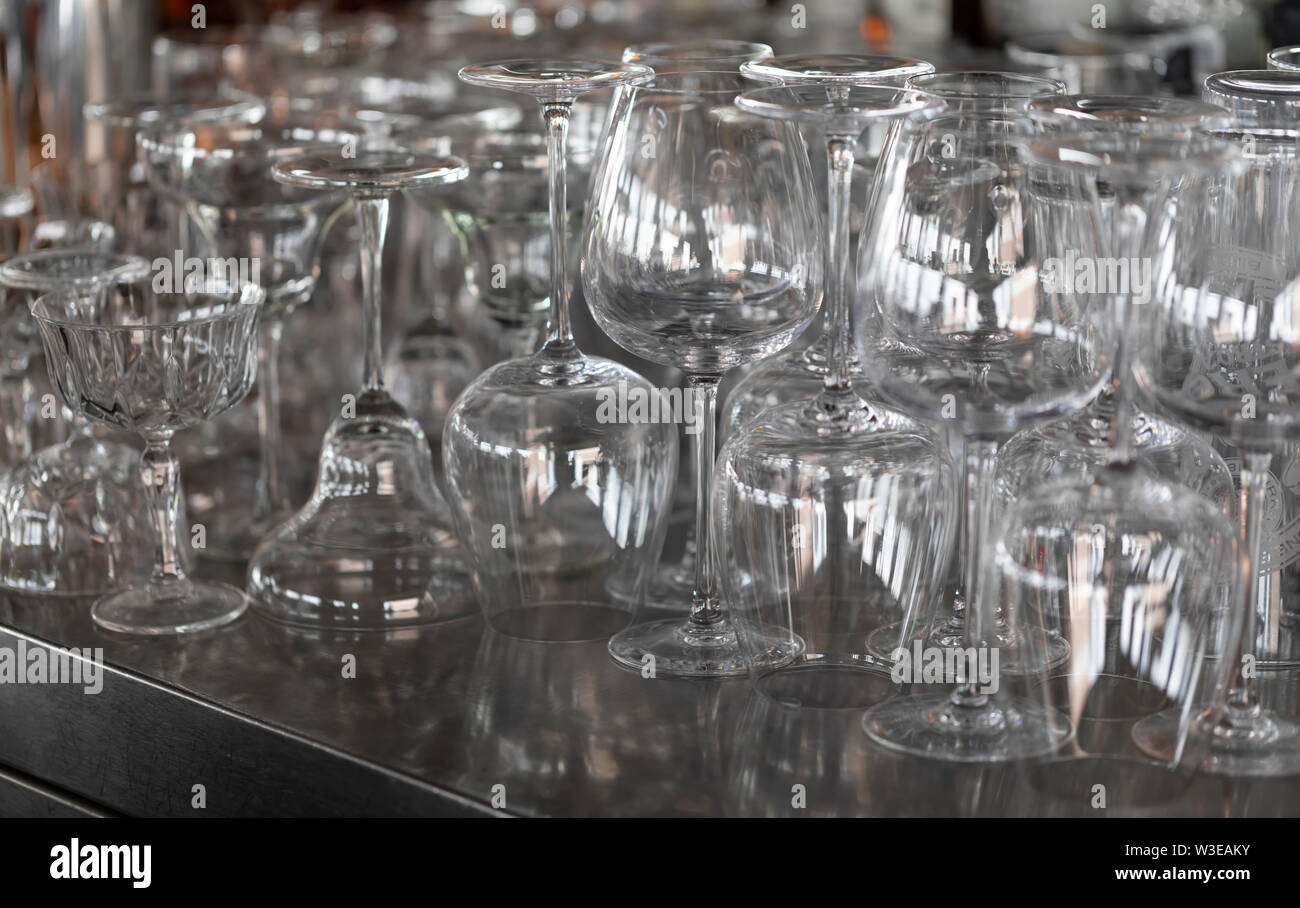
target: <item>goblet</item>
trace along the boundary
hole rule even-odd
[[[654,621],[628,629],[610,640],[610,653],[619,663],[640,669],[649,664],[657,676],[720,677],[744,674],[745,662],[718,588],[711,536],[711,480],[715,449],[717,387],[723,374],[738,365],[784,348],[812,319],[820,301],[822,261],[816,237],[821,232],[804,145],[792,123],[747,114],[733,103],[748,84],[737,72],[700,72],[665,75],[642,87],[624,88],[616,97],[602,163],[588,204],[582,271],[585,294],[596,322],[616,343],[643,358],[682,369],[687,375],[683,420],[694,447],[697,490],[696,537],[699,551],[689,617]]]
[[[1036,99],[1028,105],[1030,116],[1050,132],[1086,129],[1098,133],[1091,145],[1074,137],[1081,162],[1108,155],[1109,163],[1093,162],[1110,177],[1100,194],[1111,227],[1114,250],[1100,276],[1113,276],[1118,284],[1108,288],[1133,317],[1161,286],[1153,266],[1162,260],[1161,250],[1144,248],[1147,223],[1168,204],[1167,181],[1178,174],[1157,173],[1158,168],[1189,172],[1212,152],[1193,138],[1197,132],[1226,125],[1227,113],[1222,107],[1187,99],[1118,97],[1077,95]],[[1109,384],[1085,409],[1062,420],[1029,429],[1010,439],[999,454],[998,488],[1007,501],[1051,479],[1072,476],[1088,479],[1103,468],[1117,445],[1119,460],[1136,462],[1166,480],[1200,493],[1231,515],[1235,494],[1227,464],[1209,442],[1163,415],[1140,409],[1131,399],[1126,357],[1119,356]],[[1092,263],[1075,259],[1058,263],[1062,277],[1082,276]],[[1132,167],[1145,164],[1152,173],[1132,182]],[[1101,137],[1120,134],[1120,141]]]
[[[1248,557],[1231,620],[1225,629],[1220,688],[1212,705],[1196,718],[1189,735],[1203,771],[1235,776],[1288,775],[1300,770],[1300,723],[1260,704],[1258,669],[1297,665],[1296,610],[1287,589],[1291,525],[1282,525],[1288,498],[1270,472],[1272,457],[1294,443],[1300,422],[1295,393],[1299,342],[1295,330],[1295,293],[1300,280],[1300,244],[1296,244],[1294,209],[1300,169],[1300,133],[1288,128],[1300,107],[1300,74],[1281,71],[1236,71],[1208,76],[1202,98],[1231,109],[1235,124],[1221,135],[1237,143],[1244,162],[1185,189],[1173,245],[1182,251],[1172,259],[1174,293],[1154,306],[1149,335],[1135,354],[1134,370],[1142,389],[1195,428],[1208,431],[1241,451],[1241,534]],[[1165,713],[1141,722],[1133,731],[1139,747],[1158,759],[1170,759],[1178,744],[1179,717]]]
[[[351,157],[343,150],[279,161],[272,170],[275,180],[288,186],[332,195],[341,191],[351,193],[362,235],[361,263],[365,317],[363,387],[358,395],[345,395],[341,414],[333,421],[322,445],[316,487],[306,505],[259,544],[248,565],[248,588],[259,613],[290,624],[384,630],[465,617],[472,609],[467,568],[452,532],[449,512],[434,480],[428,442],[418,423],[407,415],[385,389],[382,372],[381,317],[382,257],[390,195],[399,190],[458,181],[467,174],[463,161],[395,150],[356,149]]]
[[[148,577],[152,565],[148,555],[153,547],[149,503],[138,477],[139,452],[125,445],[96,439],[87,420],[74,414],[74,426],[66,441],[39,451],[17,464],[0,481],[0,587],[24,592],[70,596],[96,595]],[[26,322],[30,319],[27,309],[40,295],[62,288],[92,294],[102,284],[149,280],[149,262],[139,257],[70,247],[36,252],[14,258],[0,266],[0,285],[7,289],[6,309],[15,304]],[[35,322],[21,331],[39,354],[41,342]],[[71,234],[77,230],[63,221]]]
[[[244,561],[263,537],[292,513],[283,458],[280,364],[285,321],[292,312],[310,299],[319,273],[319,243],[347,201],[347,194],[311,192],[278,183],[270,177],[276,163],[317,150],[335,150],[356,145],[358,130],[318,125],[314,118],[251,125],[193,123],[172,124],[140,134],[139,143],[154,188],[181,204],[189,219],[177,240],[174,262],[160,261],[177,279],[184,272],[242,268],[241,275],[267,288],[259,361],[257,404],[258,456],[255,470],[219,466],[232,456],[228,443],[203,452],[203,460],[216,461],[203,486],[190,490],[194,500],[212,504],[195,510],[193,516],[207,526],[206,556],[227,560]]]
[[[905,640],[919,617],[934,614],[931,600],[943,579],[958,511],[953,470],[945,438],[927,426],[867,399],[852,378],[848,217],[854,145],[869,123],[880,127],[934,104],[916,91],[825,82],[746,91],[735,100],[740,109],[765,117],[802,123],[823,133],[830,167],[825,307],[830,365],[818,396],[769,408],[733,434],[722,448],[715,479],[715,535],[724,595],[758,689],[783,702],[812,707],[865,708],[878,700],[888,666],[868,651],[868,639],[880,626],[891,623]]]
[[[877,744],[911,754],[963,762],[999,762],[1049,754],[1067,742],[1072,728],[1063,713],[1043,708],[1000,683],[993,657],[1015,640],[1016,613],[997,614],[994,600],[980,590],[993,514],[994,471],[999,443],[1021,427],[1071,411],[1095,396],[1109,372],[1114,328],[1088,292],[1039,280],[1050,259],[1076,243],[1088,258],[1100,254],[1100,211],[1091,182],[1064,168],[1030,166],[1018,159],[1017,148],[1033,136],[1033,123],[1023,112],[1027,98],[984,93],[984,83],[1017,84],[1022,76],[965,73],[923,76],[912,83],[951,86],[957,102],[938,114],[914,114],[904,121],[882,168],[860,253],[859,353],[881,391],[919,414],[948,421],[965,439],[965,627],[967,664],[951,693],[914,693],[873,706],[863,717],[864,729]],[[899,658],[900,680],[926,681],[922,666]]]
[[[145,441],[139,472],[149,495],[155,539],[155,564],[149,582],[98,598],[90,611],[95,622],[104,629],[133,634],[156,635],[197,632],[227,624],[242,615],[248,601],[240,589],[189,579],[180,561],[184,542],[177,534],[181,502],[179,464],[169,445],[174,434],[232,407],[250,389],[255,373],[256,326],[265,293],[255,285],[223,285],[213,280],[203,291],[157,292],[148,281],[54,291],[38,299],[32,309],[42,337],[51,379],[64,402],[74,411],[100,423],[137,432]]]
[[[495,365],[474,381],[453,406],[442,438],[447,481],[459,535],[473,556],[475,591],[489,623],[504,636],[537,640],[603,639],[627,626],[662,546],[677,461],[674,427],[666,423],[622,416],[617,401],[652,397],[655,389],[641,376],[618,363],[582,354],[574,342],[569,310],[565,139],[575,98],[593,90],[647,80],[652,74],[646,66],[587,60],[520,60],[462,68],[459,76],[469,83],[532,94],[539,102],[545,131],[549,185],[550,314],[546,340],[537,353]],[[611,595],[609,587],[616,577],[631,591],[631,600]]]

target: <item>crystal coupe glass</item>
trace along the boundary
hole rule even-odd
[[[662,546],[677,463],[677,446],[672,425],[620,417],[618,397],[648,398],[655,390],[640,374],[611,361],[582,354],[575,345],[570,318],[566,233],[566,137],[575,98],[597,89],[645,81],[653,74],[647,66],[588,60],[519,60],[463,68],[459,76],[472,84],[531,94],[539,101],[545,133],[549,189],[550,313],[546,341],[535,354],[505,361],[485,371],[461,396],[449,414],[443,438],[447,483],[459,534],[473,557],[476,594],[490,625],[504,636],[546,641],[604,639],[628,625]],[[610,595],[610,583],[617,577],[632,594],[631,600]]]
[[[157,293],[148,281],[58,290],[37,300],[31,309],[40,330],[52,382],[69,408],[97,422],[139,433],[146,443],[140,459],[140,476],[149,494],[155,539],[155,564],[149,582],[99,598],[90,611],[96,624],[111,631],[145,635],[183,634],[210,629],[235,621],[247,608],[243,591],[224,585],[193,580],[185,574],[180,555],[185,543],[176,533],[181,502],[179,464],[169,445],[176,432],[210,419],[239,401],[250,389],[255,375],[256,328],[265,294],[257,285],[223,285],[214,281],[199,289]]]
[[[248,565],[248,587],[258,613],[289,624],[359,630],[384,630],[456,619],[472,614],[468,572],[451,529],[450,515],[435,482],[427,440],[418,422],[408,416],[386,390],[382,376],[381,267],[390,196],[397,191],[463,180],[467,172],[463,161],[397,150],[362,147],[282,160],[273,165],[274,178],[287,186],[329,195],[351,193],[361,231],[361,263],[365,314],[363,388],[357,395],[347,395],[323,442],[315,489],[305,506],[260,542]]]
[[[734,106],[735,97],[750,84],[738,72],[687,72],[658,77],[648,85],[624,89],[615,100],[606,146],[588,207],[582,267],[585,294],[596,322],[616,343],[644,358],[685,371],[688,385],[682,392],[684,426],[694,445],[697,489],[696,538],[700,549],[689,617],[653,621],[628,629],[610,641],[610,652],[619,663],[640,670],[651,664],[657,676],[715,677],[743,675],[745,662],[718,588],[711,543],[711,480],[715,449],[717,387],[723,375],[737,366],[785,347],[812,319],[820,302],[822,257],[818,236],[822,233],[804,144],[793,124],[747,113]]]

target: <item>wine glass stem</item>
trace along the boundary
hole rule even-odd
[[[179,463],[170,446],[171,432],[161,432],[146,437],[140,463],[141,477],[147,492],[154,529],[156,549],[152,581],[157,582],[182,582],[186,580],[180,559],[181,543],[179,538],[180,490]]]
[[[572,102],[545,101],[541,106],[547,145],[549,185],[549,209],[551,260],[551,282],[550,315],[546,345],[547,349],[565,351],[574,346],[568,303],[567,278],[567,190],[566,186],[567,148],[566,142]]]
[[[386,196],[358,197],[356,201],[358,221],[361,234],[360,256],[363,298],[364,344],[363,386],[365,391],[376,392],[383,391],[382,359],[382,313],[381,304],[382,282],[382,257],[388,222],[389,200]]]
[[[1118,288],[1114,298],[1115,323],[1121,327],[1113,355],[1110,388],[1113,406],[1110,460],[1112,464],[1128,464],[1131,459],[1132,426],[1134,413],[1127,387],[1130,348],[1128,338],[1136,335],[1138,316],[1131,288]],[[1115,205],[1114,253],[1127,261],[1131,286],[1137,277],[1135,271],[1145,250],[1147,222],[1148,218],[1146,208],[1128,187],[1121,186],[1116,190],[1122,195]],[[1154,275],[1148,274],[1148,282],[1154,283]]]
[[[1248,572],[1245,582],[1241,584],[1243,597],[1240,630],[1228,669],[1232,673],[1226,703],[1238,714],[1253,710],[1259,703],[1255,669],[1245,670],[1245,657],[1253,654],[1257,633],[1257,606],[1260,593],[1264,537],[1263,514],[1267,503],[1270,455],[1264,452],[1244,451],[1241,482],[1241,514],[1244,538],[1248,555],[1246,568]]]
[[[828,239],[826,253],[826,267],[828,278],[825,295],[826,325],[830,335],[829,359],[824,384],[826,391],[839,392],[849,390],[850,384],[849,249],[851,186],[854,151],[852,137],[832,136],[827,139],[828,165]]]
[[[967,647],[974,651],[989,644],[988,636],[993,627],[994,617],[990,601],[981,584],[983,560],[987,557],[986,540],[990,537],[998,444],[993,439],[967,437],[965,441],[965,495],[964,528],[966,539],[966,555],[963,580],[966,594],[965,637]],[[952,700],[959,705],[981,705],[988,697],[977,692],[972,683],[958,685]]]
[[[281,473],[282,437],[281,426],[281,390],[279,366],[284,322],[279,317],[262,320],[263,337],[258,352],[258,406],[257,413],[260,437],[260,456],[257,498],[253,508],[255,518],[263,518],[287,508]]]
[[[31,453],[32,448],[29,430],[28,406],[33,395],[33,387],[24,374],[8,372],[0,379],[0,466],[12,466]]]
[[[695,415],[696,432],[692,439],[695,464],[696,498],[696,520],[695,527],[697,551],[695,562],[695,582],[691,606],[690,623],[697,626],[715,625],[722,617],[716,587],[711,526],[711,480],[716,452],[716,411],[717,391],[721,376],[717,374],[690,374],[687,378],[687,385]]]

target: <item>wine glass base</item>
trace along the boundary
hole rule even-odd
[[[1015,634],[1001,633],[997,635],[999,655],[999,673],[1014,677],[1046,673],[1060,667],[1068,661],[1071,651],[1068,640],[1056,633],[1042,635],[1038,643],[1043,650],[1026,664],[1019,654]],[[900,648],[910,648],[912,639],[902,639],[902,625],[896,622],[878,628],[868,636],[867,653],[885,662],[894,662],[894,653]],[[924,636],[925,646],[940,649],[967,649],[963,628],[958,622],[947,622]],[[958,683],[959,679],[951,677],[943,679],[947,683]]]
[[[611,638],[608,649],[615,661],[628,668],[647,673],[650,677],[703,678],[719,678],[736,677],[746,674],[747,668],[735,631],[724,620],[704,629],[693,627],[687,618],[672,618],[635,625]]]
[[[949,692],[898,697],[870,708],[862,718],[863,729],[872,741],[886,748],[914,756],[961,763],[998,763],[1046,756],[1057,751],[1073,737],[1073,729],[1066,716],[1022,698],[989,695],[983,705],[957,705]]]
[[[1202,718],[1191,719],[1190,727],[1178,710],[1167,710],[1142,720],[1133,727],[1132,737],[1137,746],[1150,757],[1168,764],[1196,761],[1197,770],[1206,774],[1236,777],[1296,776],[1300,773],[1300,724],[1293,719],[1269,712],[1259,712],[1253,722],[1233,725],[1222,720],[1212,723]]]
[[[159,636],[195,633],[221,627],[241,617],[248,606],[248,599],[242,591],[224,584],[188,581],[177,585],[149,585],[130,589],[101,598],[94,603],[91,610],[92,619],[102,629],[124,634]]]

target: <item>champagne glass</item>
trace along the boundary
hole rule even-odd
[[[155,566],[148,582],[98,598],[90,610],[95,623],[109,631],[145,635],[183,634],[212,629],[238,619],[248,602],[242,591],[225,585],[194,580],[186,575],[180,556],[185,543],[177,534],[181,502],[179,464],[169,444],[175,433],[212,417],[234,405],[251,387],[255,373],[256,325],[265,295],[258,286],[209,283],[205,289],[158,292],[149,281],[57,290],[38,299],[31,310],[39,326],[52,382],[68,408],[94,421],[139,433],[146,443],[140,458],[140,475],[150,499],[155,541]]]
[[[646,81],[653,73],[647,66],[589,60],[519,60],[465,67],[459,77],[472,84],[531,94],[539,101],[545,132],[549,190],[550,314],[545,342],[535,354],[499,363],[475,380],[452,407],[443,436],[447,483],[459,534],[474,559],[475,590],[488,622],[506,637],[551,641],[602,639],[627,626],[662,546],[677,461],[674,429],[669,424],[617,418],[617,396],[647,397],[655,391],[644,378],[619,363],[582,354],[574,342],[569,310],[566,179],[566,138],[575,99],[589,91]],[[613,597],[609,586],[618,577],[632,598]]]
[[[1193,722],[1189,742],[1203,771],[1234,776],[1294,775],[1300,768],[1300,723],[1261,703],[1258,672],[1300,664],[1294,630],[1295,612],[1284,591],[1286,546],[1276,531],[1279,490],[1269,472],[1273,454],[1295,441],[1300,414],[1294,394],[1298,344],[1294,326],[1295,294],[1300,281],[1300,252],[1293,214],[1300,177],[1300,132],[1290,128],[1300,107],[1300,73],[1254,70],[1219,73],[1206,78],[1203,98],[1232,110],[1234,124],[1220,134],[1238,144],[1243,163],[1190,188],[1182,201],[1175,239],[1183,251],[1173,259],[1175,293],[1155,307],[1148,336],[1135,355],[1135,374],[1144,391],[1194,427],[1210,432],[1241,450],[1241,535],[1248,558],[1221,655],[1222,675],[1214,703]],[[1143,721],[1134,730],[1134,739],[1145,752],[1160,759],[1172,759],[1180,744],[1179,716],[1165,713]]]
[[[823,708],[867,708],[880,696],[888,665],[868,651],[870,634],[886,623],[909,632],[920,616],[933,614],[932,600],[943,578],[957,516],[955,479],[946,439],[928,426],[870,400],[853,381],[849,308],[853,293],[849,259],[848,215],[855,143],[869,123],[887,130],[888,124],[934,104],[918,92],[889,87],[806,82],[745,92],[736,99],[737,107],[760,116],[801,123],[823,134],[830,168],[826,302],[830,364],[816,397],[769,408],[729,437],[720,455],[715,480],[716,542],[725,596],[759,690],[788,705]]]
[[[365,316],[363,386],[359,394],[347,395],[322,444],[316,487],[305,506],[261,541],[249,562],[248,589],[259,614],[289,624],[362,630],[383,630],[464,618],[472,609],[465,563],[450,528],[450,515],[433,477],[431,456],[424,432],[387,393],[382,376],[381,267],[390,195],[400,190],[460,181],[468,173],[462,161],[398,150],[353,147],[279,160],[271,170],[277,183],[331,197],[340,192],[351,194],[361,230],[361,262]]]
[[[904,122],[882,169],[860,253],[859,353],[882,392],[918,414],[948,421],[965,441],[965,653],[985,658],[985,667],[1015,636],[1016,613],[998,615],[994,600],[980,589],[992,530],[994,475],[998,445],[1020,427],[1071,412],[1095,395],[1110,371],[1114,329],[1096,301],[1074,287],[1053,287],[1039,280],[1048,260],[1072,244],[1083,244],[1087,255],[1099,255],[1100,214],[1089,182],[1063,168],[1030,166],[1019,158],[1019,148],[1034,136],[1033,122],[1024,114],[1027,98],[988,94],[983,83],[1015,84],[1022,76],[962,73],[925,76],[911,81],[918,86],[941,82],[956,100],[936,114],[914,114]],[[959,762],[999,762],[1047,755],[1065,744],[1073,731],[1067,718],[999,684],[996,670],[990,680],[959,672],[952,691],[896,697],[868,709],[862,721],[868,736],[879,745],[906,753]]]
[[[689,615],[631,627],[610,640],[610,653],[620,664],[642,670],[650,666],[657,677],[723,677],[744,674],[745,662],[718,588],[712,548],[710,485],[715,454],[716,396],[719,381],[729,369],[786,347],[816,314],[821,288],[820,223],[804,144],[791,123],[748,114],[734,106],[735,97],[750,84],[737,72],[689,72],[658,77],[646,86],[623,89],[615,100],[604,155],[588,206],[582,265],[584,291],[596,323],[619,345],[650,361],[681,368],[688,376],[682,395],[684,427],[692,437],[697,475],[696,578]]]

